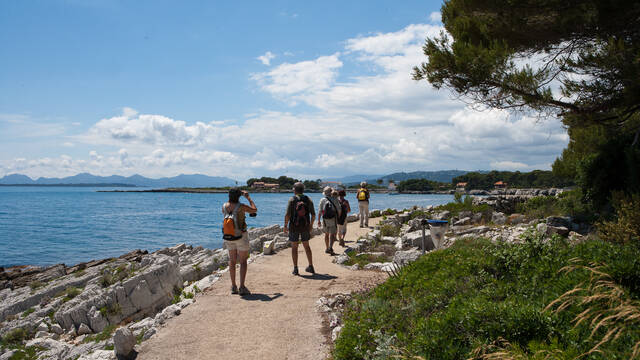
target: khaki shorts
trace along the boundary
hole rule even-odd
[[[249,245],[249,241],[248,232],[243,232],[242,237],[241,239],[231,241],[227,240],[224,240],[224,244],[226,248],[230,251],[234,250],[241,251],[249,251],[250,246]]]
[[[347,224],[345,220],[345,224],[342,225],[338,224],[337,229],[339,234],[344,235],[346,235],[347,229]]]
[[[324,233],[333,234],[337,234],[337,224],[335,219],[323,219],[324,223],[323,230]]]

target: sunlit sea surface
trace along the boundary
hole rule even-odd
[[[181,243],[210,248],[222,247],[221,230],[221,206],[228,198],[227,194],[151,193],[121,192],[98,192],[98,190],[113,190],[117,188],[64,187],[0,187],[0,266],[31,264],[36,265],[48,265],[62,263],[69,265],[96,259],[119,256],[136,248],[151,251]],[[282,225],[286,205],[291,194],[273,194],[257,193],[252,196],[259,210],[256,218],[247,217],[248,227],[260,227],[276,224]],[[370,209],[405,208],[415,205],[423,206],[443,204],[452,201],[452,195],[403,195],[371,194]],[[348,194],[347,198],[357,213],[357,201],[354,194]],[[317,208],[321,194],[308,194]]]

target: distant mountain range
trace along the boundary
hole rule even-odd
[[[59,185],[80,184],[84,185],[91,184],[122,184],[131,186],[160,188],[173,187],[219,187],[232,186],[236,185],[236,181],[226,177],[213,177],[199,174],[187,175],[181,175],[174,177],[167,177],[156,179],[147,178],[137,174],[132,176],[126,177],[115,175],[105,177],[103,176],[97,176],[87,173],[82,173],[77,175],[63,178],[48,178],[42,177],[34,180],[25,175],[15,174],[8,175],[0,179],[0,185]]]
[[[375,184],[378,179],[382,179],[384,184],[388,184],[389,180],[394,180],[397,184],[401,181],[412,179],[425,179],[439,182],[450,183],[453,178],[467,173],[470,171],[458,170],[443,170],[439,171],[418,171],[406,173],[404,171],[386,175],[354,175],[341,178],[323,179],[330,181],[339,181],[346,185],[354,184],[363,181],[367,181],[368,183]]]

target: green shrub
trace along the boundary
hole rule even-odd
[[[26,310],[22,313],[22,317],[25,318],[30,314],[36,311],[35,310],[34,308],[30,308]]]
[[[136,336],[136,342],[137,344],[141,344],[144,338],[144,336],[146,332],[146,328],[143,328],[141,332]]]
[[[87,273],[86,272],[83,268],[83,270],[78,270],[73,273],[74,277],[78,278],[83,276]]]
[[[193,289],[196,294],[202,291],[196,284],[195,286],[194,284]]]
[[[557,314],[542,311],[550,302],[589,278],[589,274],[577,272],[567,274],[558,272],[573,258],[581,258],[588,262],[604,262],[611,277],[618,280],[630,297],[640,299],[640,248],[630,245],[621,246],[597,240],[589,240],[574,246],[569,245],[563,238],[555,237],[548,241],[538,234],[531,232],[526,234],[522,244],[493,243],[487,239],[467,239],[458,241],[448,249],[432,252],[400,270],[399,275],[391,278],[366,294],[356,295],[345,311],[344,326],[333,351],[333,359],[370,359],[394,349],[407,358],[418,356],[428,359],[466,359],[472,357],[473,349],[489,345],[500,338],[528,353],[541,349],[549,351],[560,349],[574,358],[592,348],[597,338],[590,337],[591,329],[586,323],[574,327],[573,319],[584,310],[578,306],[572,306]],[[602,345],[601,349],[608,359],[625,359],[630,357],[630,346],[640,339],[640,330],[636,328],[634,332],[628,333],[616,343]]]
[[[444,205],[441,205],[435,208],[436,211],[441,211],[445,210],[450,211],[451,215],[449,219],[458,215],[462,211],[470,211],[474,213],[483,213],[483,218],[489,218],[492,212],[492,208],[486,204],[474,205],[472,197],[467,195],[463,199],[461,194],[457,193],[455,194],[459,196],[455,197],[454,201]]]
[[[109,325],[103,329],[100,333],[93,335],[88,336],[82,341],[85,343],[92,342],[90,341],[96,342],[100,342],[109,339],[112,335],[116,329],[116,325]]]
[[[397,211],[393,209],[389,208],[388,208],[383,211],[382,210],[382,215],[387,215],[385,216],[393,215],[397,214]]]
[[[110,271],[106,272],[101,276],[99,280],[99,284],[104,288],[108,287],[116,282],[116,281]]]
[[[560,207],[558,198],[551,196],[538,196],[526,200],[524,203],[519,203],[516,207],[516,212],[523,214],[532,219],[545,218],[549,216],[560,215],[564,215]]]
[[[371,212],[370,211],[369,217],[372,218],[376,218],[381,216],[381,214],[380,210],[375,210]]]
[[[184,297],[186,299],[193,299],[194,297],[194,293],[192,292],[187,292],[183,291],[182,293],[182,297]]]
[[[400,235],[400,231],[401,231],[400,227],[395,226],[390,224],[385,224],[380,227],[380,232],[381,236],[389,236],[396,237]]]
[[[628,243],[632,243],[640,245],[640,194],[635,194],[629,198],[618,194],[614,200],[614,206],[616,210],[616,219],[612,221],[604,221],[598,224],[599,235],[604,240],[622,244]]]
[[[33,291],[45,285],[44,284],[44,283],[40,281],[36,280],[29,283],[30,290],[31,289]]]
[[[122,311],[121,305],[118,303],[112,303],[107,305],[100,308],[100,314],[104,317],[113,316],[121,313]]]
[[[13,360],[35,360],[39,358],[37,353],[47,350],[43,347],[37,346],[22,347],[24,346],[19,346],[14,348],[14,354],[8,359]]]
[[[16,328],[6,333],[2,338],[2,342],[3,346],[6,345],[10,346],[11,345],[19,345],[25,340],[29,338],[29,334],[25,329],[21,328]]]
[[[368,254],[357,254],[354,252],[348,253],[349,259],[343,264],[347,266],[351,266],[357,264],[362,268],[367,264],[375,262],[388,262],[389,260],[387,256],[375,256]]]
[[[179,303],[182,299],[180,294],[177,294],[173,296],[173,300],[172,298],[171,304],[175,304]]]
[[[81,288],[70,286],[56,295],[56,297],[63,296],[63,302],[67,302],[74,298],[82,292],[82,288]]]

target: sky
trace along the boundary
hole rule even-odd
[[[0,3],[0,176],[18,173],[34,177],[62,177],[87,172],[97,175],[141,175],[155,178],[195,173],[239,179],[284,175],[305,179],[363,174],[386,174],[399,171],[472,170],[547,170],[568,142],[568,135],[558,119],[512,114],[501,110],[481,109],[461,101],[446,89],[436,90],[427,81],[412,81],[412,68],[428,60],[421,50],[426,38],[444,31],[440,19],[441,1],[241,1],[207,1],[7,0]]]

